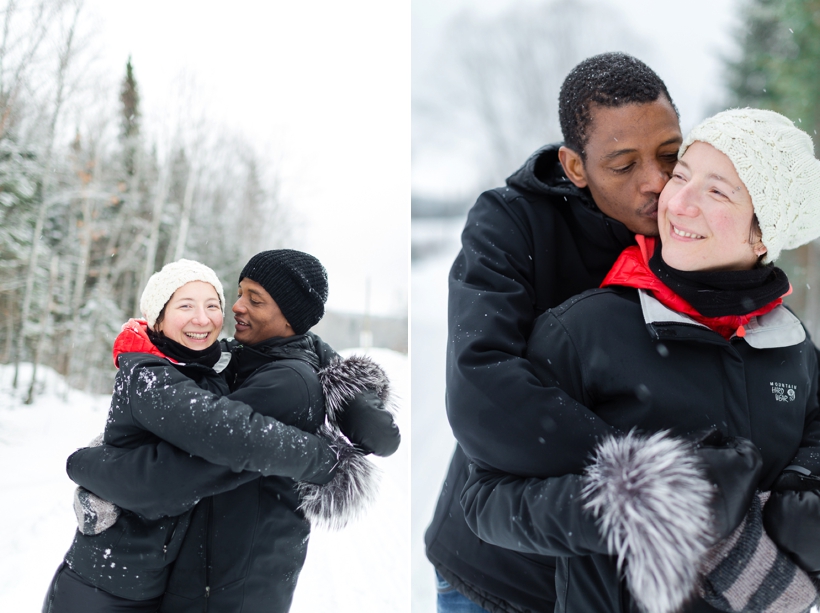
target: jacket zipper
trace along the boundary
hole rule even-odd
[[[168,546],[172,540],[179,522],[178,516],[172,527],[169,528],[169,532],[166,538],[162,548],[163,556],[163,561],[165,561],[167,556]]]

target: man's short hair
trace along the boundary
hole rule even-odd
[[[589,136],[588,131],[591,120],[590,106],[594,103],[607,107],[618,107],[633,103],[641,104],[654,102],[663,94],[678,113],[665,84],[656,73],[640,60],[621,52],[611,52],[594,56],[583,61],[570,71],[562,85],[559,96],[559,118],[565,146],[576,151],[585,162],[585,147]]]

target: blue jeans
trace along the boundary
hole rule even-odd
[[[437,613],[488,613],[486,610],[473,602],[459,592],[453,587],[436,571],[437,605]]]

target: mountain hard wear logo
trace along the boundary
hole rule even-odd
[[[787,384],[776,382],[770,382],[771,390],[775,397],[775,400],[779,402],[790,402],[796,400],[796,385]]]

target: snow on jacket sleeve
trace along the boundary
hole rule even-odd
[[[298,480],[324,471],[330,473],[337,457],[328,444],[316,436],[256,412],[247,404],[203,390],[192,380],[160,360],[146,361],[144,357],[133,362],[129,354],[121,356],[117,384],[127,386],[124,395],[125,403],[120,410],[130,411],[131,418],[143,428],[181,449],[213,463],[228,466],[234,471],[251,470],[267,475],[285,476]]]
[[[568,427],[583,415],[605,431],[608,426],[561,389],[540,379],[527,354],[528,337],[536,314],[532,246],[524,224],[494,191],[483,194],[471,210],[462,237],[462,249],[455,261],[449,276],[449,332],[447,356],[447,414],[456,439],[469,457],[483,466],[522,476],[541,476],[557,455],[578,448],[590,448],[593,442],[588,431],[578,431]],[[557,243],[555,249],[565,248]]]
[[[163,441],[129,449],[106,445],[79,449],[67,459],[67,474],[74,482],[106,500],[151,520],[181,514],[195,505],[200,499],[235,489],[243,484],[260,477],[260,473],[244,471],[238,473],[225,466],[215,465]]]

